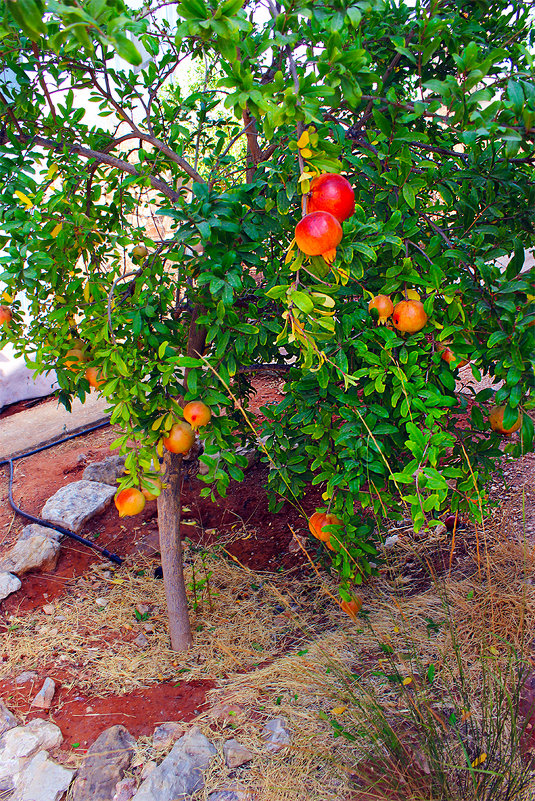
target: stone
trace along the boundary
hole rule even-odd
[[[95,604],[100,607],[104,608],[108,605],[109,601],[109,599],[100,597],[95,599]]]
[[[141,773],[141,779],[143,780],[147,778],[157,766],[158,763],[154,760],[150,760],[144,764]]]
[[[112,801],[130,801],[135,793],[137,785],[135,778],[124,778],[116,786],[116,790],[114,795]]]
[[[71,796],[72,801],[109,801],[115,794],[118,783],[122,780],[134,754],[135,740],[125,727],[121,725],[115,725],[103,731],[90,747],[73,785]]]
[[[217,750],[196,726],[185,735],[177,741],[168,755],[151,773],[143,782],[134,796],[132,801],[182,801],[204,786],[202,771],[208,767],[210,760]]]
[[[63,737],[60,729],[54,724],[39,718],[31,721],[26,726],[18,725],[5,732],[0,739],[0,789],[13,789],[16,784],[17,775],[23,770],[30,757],[42,750],[56,747],[61,744]]]
[[[143,632],[140,632],[137,637],[133,641],[136,646],[142,649],[145,649],[149,647],[149,642],[147,638]]]
[[[43,613],[47,615],[53,615],[55,611],[55,608],[53,604],[44,604],[42,608]]]
[[[14,592],[18,591],[21,588],[22,584],[19,578],[9,572],[0,572],[0,600],[4,599]]]
[[[236,786],[230,788],[226,788],[222,790],[213,792],[208,795],[208,801],[250,801],[251,797],[249,792]]]
[[[32,523],[24,527],[17,540],[26,540],[36,536],[41,536],[60,541],[63,536],[61,533],[53,529],[34,523]]]
[[[75,771],[66,769],[49,758],[47,751],[43,750],[34,755],[25,766],[20,774],[15,777],[15,791],[10,801],[59,801],[70,786]]]
[[[19,725],[19,722],[15,715],[6,707],[2,701],[0,701],[0,736],[9,730],[14,728]]]
[[[25,540],[18,540],[15,544],[4,556],[0,561],[0,573],[5,571],[22,575],[32,570],[52,571],[56,567],[60,551],[60,546],[58,542],[48,537],[37,535]]]
[[[77,533],[81,530],[85,522],[94,516],[106,510],[115,494],[115,488],[99,482],[84,480],[80,480],[71,483],[59,489],[46,503],[41,513],[41,517],[49,522],[62,526]]]
[[[177,722],[165,722],[159,726],[154,730],[152,744],[154,749],[158,750],[162,750],[166,749],[170,746],[184,734],[184,729],[183,725]]]
[[[122,455],[116,455],[105,458],[103,461],[91,464],[86,467],[82,475],[82,479],[97,482],[116,487],[115,486],[118,480],[124,473],[124,469],[126,456]]]
[[[240,766],[252,760],[254,755],[244,746],[235,739],[231,738],[224,743],[223,750],[225,761],[228,767],[232,769]]]
[[[266,750],[271,751],[278,751],[290,744],[291,738],[290,732],[287,726],[286,720],[282,717],[278,717],[267,722],[262,731],[261,736],[266,742]]]
[[[55,692],[55,682],[48,677],[44,681],[43,685],[31,703],[31,706],[37,708],[46,710],[50,709]]]
[[[35,681],[38,677],[38,673],[34,671],[24,671],[15,678],[15,684],[20,685]]]

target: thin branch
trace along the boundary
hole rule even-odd
[[[143,177],[132,164],[103,152],[90,149],[77,144],[64,144],[53,141],[40,136],[31,136],[24,134],[18,134],[18,140],[24,143],[32,143],[40,147],[51,150],[58,153],[63,153],[66,148],[69,153],[75,153],[85,158],[92,159],[105,164],[121,171],[137,177]],[[161,179],[153,177],[149,177],[150,182],[152,187],[173,201],[178,201],[181,197],[181,193],[173,189],[165,182]]]

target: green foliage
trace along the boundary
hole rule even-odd
[[[348,585],[373,571],[373,531],[384,517],[410,516],[418,530],[449,509],[482,515],[482,489],[500,454],[500,437],[488,430],[488,406],[506,405],[505,426],[523,412],[522,432],[505,449],[515,457],[533,448],[534,274],[525,268],[525,254],[534,244],[535,203],[533,137],[535,103],[530,8],[514,10],[503,0],[422,5],[366,0],[320,4],[307,0],[287,0],[266,19],[255,2],[186,0],[170,6],[173,22],[147,4],[133,11],[118,0],[65,3],[9,0],[1,25],[0,105],[3,123],[0,148],[0,279],[13,301],[14,320],[1,336],[12,339],[38,372],[56,368],[64,404],[90,390],[84,369],[66,369],[65,355],[80,342],[90,363],[102,372],[113,421],[125,429],[116,447],[138,446],[129,459],[130,484],[154,470],[158,441],[181,414],[177,398],[202,399],[216,412],[203,437],[210,471],[205,480],[220,492],[243,476],[244,461],[234,450],[253,435],[244,414],[252,388],[241,366],[280,360],[280,347],[295,358],[281,405],[264,410],[274,510],[284,497],[301,498],[309,483],[320,488],[325,507],[343,520],[344,536],[333,542],[332,563]],[[355,191],[356,206],[333,264],[290,248],[303,194],[315,173],[344,170]],[[419,292],[429,319],[423,330],[410,336],[376,323],[366,306],[378,292],[400,301],[408,288]],[[470,359],[474,377],[489,376],[496,385],[467,397],[456,392],[456,369],[442,360],[436,344],[447,341],[457,357]],[[190,91],[180,87],[180,68],[188,60],[205,75]],[[148,257],[130,260],[136,243],[147,245]],[[25,298],[31,310],[28,323],[20,311]],[[471,429],[459,423],[469,413]]]

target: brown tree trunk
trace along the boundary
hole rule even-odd
[[[192,645],[192,638],[183,570],[182,551],[180,532],[181,504],[181,468],[182,456],[165,450],[164,455],[165,473],[163,477],[164,487],[157,500],[158,516],[158,523],[163,575],[168,613],[171,644],[172,649],[176,651],[185,651]]]

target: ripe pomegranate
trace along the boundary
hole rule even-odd
[[[142,511],[145,506],[146,500],[142,492],[134,488],[128,488],[119,492],[114,498],[114,502],[120,517],[136,515]]]
[[[458,358],[449,346],[449,343],[445,342],[436,342],[435,345],[437,351],[441,352],[441,358],[449,364],[456,362]],[[458,369],[468,364],[469,360],[465,359],[461,359],[453,366]]]
[[[426,325],[428,317],[421,302],[416,300],[403,300],[395,306],[392,319],[394,327],[398,330],[404,333],[414,333],[419,331]]]
[[[106,382],[106,379],[100,370],[94,366],[91,366],[86,369],[85,375],[88,381],[91,386],[97,389]]]
[[[141,491],[147,501],[152,501],[157,499],[158,495],[154,493],[150,490],[143,487]],[[161,492],[162,489],[162,483],[160,479],[151,479],[151,486],[156,485]]]
[[[335,258],[337,246],[340,242],[343,234],[341,226],[337,219],[330,213],[323,211],[317,211],[305,216],[297,225],[295,231],[296,242],[301,251],[307,255],[313,256],[322,255],[326,261],[331,261]]]
[[[2,305],[0,308],[0,325],[6,324],[6,328],[11,321],[12,317],[12,313],[10,308],[6,306]]]
[[[327,173],[316,177],[312,180],[308,196],[307,209],[309,213],[320,211],[329,212],[341,223],[354,213],[355,206],[354,192],[348,180],[339,174]]]
[[[502,406],[493,406],[489,412],[489,420],[492,430],[503,435],[510,435],[519,429],[522,425],[522,414],[519,413],[516,421],[511,428],[505,429],[503,423],[504,413],[506,408],[503,404]]]
[[[211,418],[211,409],[201,401],[191,401],[183,408],[183,414],[186,421],[189,422],[193,431],[197,430],[201,426],[207,425]]]
[[[362,601],[358,596],[353,596],[351,600],[349,601],[342,600],[340,604],[340,608],[348,615],[355,620],[362,607]]]
[[[180,421],[173,425],[167,438],[163,438],[163,444],[166,449],[174,453],[184,454],[188,452],[194,443],[195,437],[194,433],[189,423],[184,421]]]
[[[376,296],[369,302],[368,307],[369,312],[371,313],[372,309],[376,309],[379,315],[378,324],[385,324],[387,320],[393,313],[394,309],[393,303],[388,295],[380,294]]]
[[[79,371],[86,360],[86,356],[83,350],[79,348],[71,348],[66,354],[64,358],[64,369],[70,372],[75,373]]]
[[[331,513],[314,512],[309,519],[309,529],[313,536],[326,544],[330,550],[334,550],[334,549],[330,542],[331,533],[325,530],[325,526],[332,525],[341,525],[341,520],[335,515]]]

